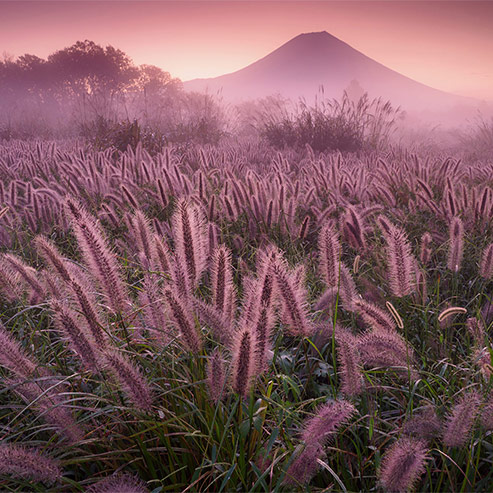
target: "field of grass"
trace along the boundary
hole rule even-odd
[[[184,492],[271,491],[491,491],[493,480],[493,349],[490,343],[493,321],[493,161],[466,161],[438,154],[425,156],[400,149],[354,154],[316,154],[310,149],[277,151],[259,141],[209,146],[168,147],[152,156],[140,145],[124,152],[96,151],[79,142],[11,141],[0,145],[0,428],[0,488],[7,491]]]

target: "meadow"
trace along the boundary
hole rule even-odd
[[[490,491],[493,480],[493,350],[490,339],[493,320],[493,161],[394,147],[354,152],[315,152],[310,146],[278,150],[260,139],[199,145],[168,145],[152,154],[140,143],[125,150],[98,149],[80,140],[32,140],[0,142],[0,430],[0,488],[7,491],[181,492],[274,491]]]

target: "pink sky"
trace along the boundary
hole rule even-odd
[[[147,63],[156,65],[183,79],[215,76],[237,70],[262,57],[300,33],[325,30],[376,60],[409,77],[439,89],[493,101],[493,2],[407,1],[282,2],[264,1],[178,1],[84,1],[40,1],[0,1],[0,52],[16,56],[29,53],[43,57],[78,40],[89,39],[103,45],[110,44],[128,53],[136,64]]]

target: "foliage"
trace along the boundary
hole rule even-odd
[[[329,100],[310,106],[304,102],[300,102],[296,111],[292,115],[286,112],[281,116],[275,113],[271,115],[266,114],[260,127],[261,134],[268,140],[270,144],[280,148],[287,146],[302,146],[309,145],[313,150],[321,152],[330,150],[349,151],[353,152],[363,149],[377,149],[387,143],[399,111],[393,108],[389,102],[384,102],[380,99],[370,100],[367,94],[363,95],[357,102],[352,101],[345,92],[341,100]]]

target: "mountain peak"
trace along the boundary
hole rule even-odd
[[[418,107],[424,108],[457,104],[458,98],[426,86],[410,79],[382,65],[326,31],[299,34],[266,56],[238,71],[211,79],[198,79],[185,83],[186,89],[198,91],[220,91],[225,99],[234,100],[263,97],[274,94],[279,94],[295,100],[301,97],[312,100],[323,85],[325,97],[339,98],[353,80],[357,81],[362,89],[372,97],[381,97],[405,108]]]
[[[321,31],[317,32],[312,32],[302,33],[293,38],[283,46],[289,45],[293,43],[303,42],[309,44],[322,44],[326,45],[327,43],[334,42],[344,44],[346,44],[340,40],[336,37],[326,31]]]
[[[322,39],[327,38],[334,38],[336,37],[332,35],[326,31],[318,31],[314,32],[301,33],[296,37],[309,37]]]

